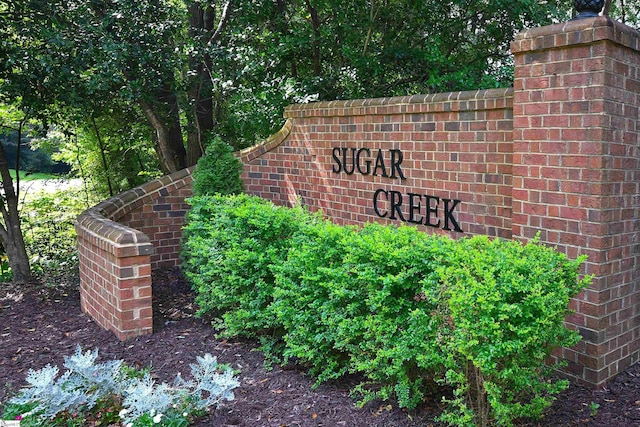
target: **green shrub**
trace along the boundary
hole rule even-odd
[[[429,314],[436,308],[426,308],[427,303],[433,305],[425,296],[435,284],[436,267],[445,255],[451,240],[427,235],[409,227],[387,227],[371,223],[361,229],[338,226],[324,221],[314,228],[305,229],[306,234],[297,238],[286,262],[278,268],[275,310],[285,329],[285,356],[294,357],[310,366],[319,381],[339,377],[347,372],[360,372],[377,387],[375,392],[367,390],[366,383],[357,388],[364,393],[365,401],[375,398],[388,399],[395,394],[402,406],[414,406],[422,400],[426,373],[436,371],[440,357],[436,338],[438,329],[437,319]]]
[[[453,393],[444,400],[449,404],[441,420],[460,426],[510,425],[521,416],[539,417],[567,382],[549,382],[545,362],[554,347],[575,345],[580,336],[563,325],[570,299],[588,284],[588,278],[579,280],[579,268],[584,258],[573,261],[535,241],[525,244],[479,236],[455,241],[446,237],[430,236],[410,227],[369,224],[361,228],[338,226],[298,208],[283,208],[250,196],[226,197],[195,198],[185,233],[184,266],[198,293],[199,312],[215,314],[226,335],[269,336],[281,351],[271,354],[305,364],[319,382],[359,372],[365,380],[353,390],[363,395],[363,400],[396,398],[400,407],[416,407],[432,387],[443,384]]]
[[[195,197],[188,201],[192,206],[187,218],[187,224],[184,229],[184,240],[182,252],[184,272],[196,291],[200,314],[213,314],[216,318],[214,323],[223,329],[227,336],[243,335],[255,337],[273,335],[278,328],[269,307],[273,299],[274,278],[271,267],[285,260],[291,242],[290,238],[304,223],[314,221],[314,217],[301,208],[289,209],[276,206],[266,200],[245,195],[230,197],[218,195]]]
[[[286,261],[272,267],[277,277],[274,301],[270,308],[284,328],[285,360],[293,357],[309,365],[312,373],[321,381],[331,378],[336,378],[346,373],[348,366],[348,352],[337,346],[339,329],[349,327],[341,322],[348,311],[358,311],[360,307],[358,296],[358,291],[346,286],[348,278],[343,270],[335,267],[342,264],[345,241],[353,233],[353,229],[324,222],[320,223],[293,237],[292,248]],[[340,305],[338,312],[330,312],[335,305]],[[336,300],[342,301],[342,304],[335,304]]]
[[[223,142],[219,137],[215,137],[206,150],[205,155],[199,159],[196,167],[193,173],[193,192],[195,196],[206,195],[223,194],[228,195],[241,193],[243,189],[242,181],[240,176],[242,171],[242,164],[240,160],[234,156],[232,147]]]
[[[468,425],[484,426],[497,419],[499,425],[512,425],[512,420],[525,416],[538,418],[553,400],[551,396],[566,388],[567,381],[552,382],[544,381],[549,369],[544,362],[554,347],[575,345],[580,338],[577,332],[568,330],[562,322],[569,313],[568,301],[588,285],[589,278],[578,280],[579,268],[585,257],[572,261],[563,254],[532,241],[524,245],[514,241],[491,240],[481,235],[471,239],[461,239],[449,255],[447,266],[440,268],[440,277],[443,288],[442,300],[449,317],[442,330],[446,337],[443,348],[447,356],[446,367],[446,382],[454,386],[456,393],[451,405],[457,409],[444,417],[450,421],[469,419]]]
[[[57,283],[68,278],[77,276],[78,263],[77,246],[77,238],[75,228],[75,223],[77,216],[95,201],[86,200],[86,196],[80,188],[72,186],[64,190],[50,191],[26,192],[21,207],[21,225],[27,251],[30,259],[32,272],[45,283]]]

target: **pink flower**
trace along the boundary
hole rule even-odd
[[[16,415],[14,419],[20,421],[18,420],[22,420],[22,415]]]

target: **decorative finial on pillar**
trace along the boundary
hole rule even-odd
[[[602,10],[604,5],[605,0],[574,0],[573,3],[576,10],[578,14],[574,19],[582,19],[594,17],[598,16]]]

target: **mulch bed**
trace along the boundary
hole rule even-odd
[[[73,281],[52,287],[36,284],[17,288],[10,284],[0,284],[0,402],[4,402],[24,384],[24,378],[30,368],[39,369],[49,363],[62,367],[63,357],[73,354],[78,344],[85,350],[99,348],[100,360],[121,359],[133,366],[145,367],[150,365],[159,382],[171,382],[178,372],[187,373],[196,356],[209,353],[240,371],[241,388],[236,389],[234,401],[225,403],[214,412],[198,421],[197,426],[231,426],[272,427],[315,426],[380,427],[441,426],[433,420],[439,413],[438,398],[434,397],[417,410],[407,411],[398,408],[394,402],[373,402],[362,408],[357,407],[349,392],[353,379],[325,384],[313,389],[313,380],[298,366],[265,368],[264,357],[253,342],[219,340],[208,323],[194,317],[193,295],[178,270],[163,270],[154,274],[154,334],[121,342],[111,333],[101,329],[81,311],[77,284]],[[604,389],[595,391],[574,384],[558,398],[541,422],[522,422],[518,426],[587,426],[620,427],[640,426],[640,365],[634,365],[619,375]]]

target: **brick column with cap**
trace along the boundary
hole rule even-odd
[[[542,241],[563,251],[573,258],[584,253],[589,256],[584,272],[593,275],[593,284],[573,302],[576,313],[568,320],[585,338],[574,348],[561,350],[558,355],[569,361],[568,372],[576,378],[599,387],[619,372],[637,361],[640,351],[640,172],[640,150],[638,138],[638,125],[640,98],[640,33],[606,17],[595,17],[529,30],[518,35],[511,46],[515,58],[513,155],[512,232],[514,238],[527,240],[539,233]]]

